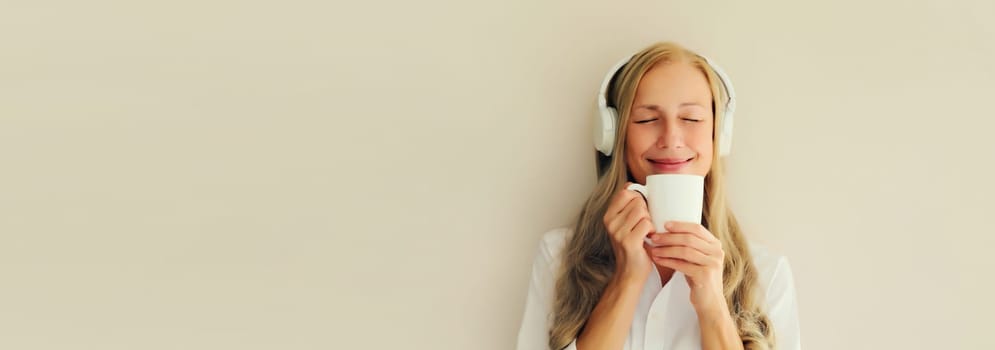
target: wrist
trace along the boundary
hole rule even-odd
[[[730,317],[730,310],[723,295],[719,294],[710,298],[705,302],[704,302],[699,305],[695,305],[695,309],[698,315],[699,320],[714,322]]]
[[[703,310],[698,312],[698,318],[701,327],[717,327],[722,326],[733,320],[728,308],[716,308],[714,309]]]
[[[626,287],[635,287],[641,289],[645,283],[648,276],[648,273],[642,273],[631,271],[625,270],[615,274],[612,279],[612,283],[619,286]]]

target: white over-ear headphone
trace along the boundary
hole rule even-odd
[[[608,73],[604,79],[598,94],[594,125],[594,142],[596,149],[607,156],[611,156],[614,147],[618,117],[618,112],[615,107],[608,106],[606,93],[613,77],[621,68],[631,60],[632,55],[618,62]],[[727,156],[731,151],[731,146],[733,130],[733,118],[736,106],[735,93],[731,81],[723,70],[706,57],[701,56],[717,74],[728,97],[723,119],[723,124],[718,136],[719,140],[720,156]]]

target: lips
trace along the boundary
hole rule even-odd
[[[693,159],[693,157],[691,158],[669,158],[653,159],[649,159],[651,162],[659,164],[670,165],[685,163]]]
[[[669,158],[649,159],[649,160],[655,173],[676,173],[689,164],[695,158]]]

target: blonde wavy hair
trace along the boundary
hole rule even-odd
[[[716,131],[722,126],[726,96],[718,76],[701,56],[674,43],[666,42],[654,44],[637,53],[614,77],[607,94],[609,104],[617,108],[619,117],[613,157],[608,157],[596,152],[599,180],[577,218],[572,237],[567,242],[557,276],[551,327],[549,331],[549,347],[553,350],[561,350],[580,334],[615,270],[615,259],[603,217],[612,195],[629,181],[633,182],[624,160],[625,140],[630,112],[638,84],[645,73],[657,64],[689,63],[703,72],[708,80],[713,98],[712,109],[716,121],[713,125],[713,149],[719,149]],[[742,231],[727,203],[722,159],[715,156],[705,180],[702,224],[719,239],[725,252],[723,280],[725,298],[745,349],[773,349],[775,345],[772,324],[759,301],[758,274]]]

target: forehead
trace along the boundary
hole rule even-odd
[[[696,102],[708,105],[712,100],[711,90],[704,72],[688,63],[684,62],[669,62],[656,65],[646,72],[638,84],[635,97],[635,105],[642,103],[648,103],[664,105],[675,105],[687,102]]]

